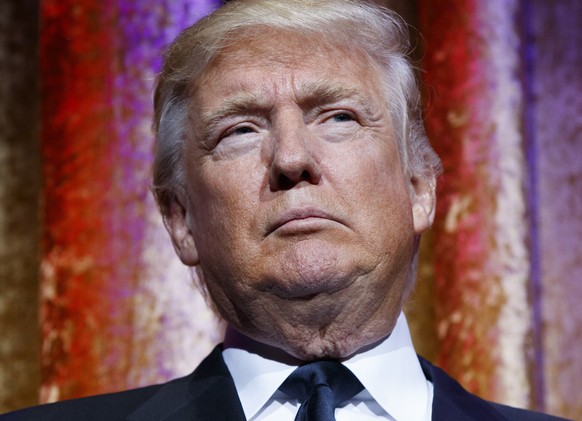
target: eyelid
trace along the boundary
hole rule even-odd
[[[348,116],[354,120],[354,121],[359,122],[360,120],[359,116],[357,112],[346,108],[336,108],[332,109],[324,110],[320,113],[320,118],[321,122],[326,122],[336,116],[344,114]]]
[[[247,127],[251,127],[255,130],[258,130],[259,122],[255,119],[248,116],[242,116],[235,115],[226,117],[214,123],[209,129],[207,139],[215,143],[221,142],[219,141],[229,135],[238,128]]]
[[[235,124],[228,127],[227,129],[223,130],[219,136],[221,138],[225,138],[223,137],[229,136],[235,132],[240,129],[248,128],[257,131],[257,129],[256,124],[251,123],[251,122],[246,121],[244,122]]]

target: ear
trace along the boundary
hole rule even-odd
[[[188,266],[195,266],[199,264],[199,258],[196,246],[188,220],[188,214],[187,209],[177,197],[175,197],[164,213],[163,220],[165,227],[171,238],[175,250],[178,256],[183,263]]]
[[[436,181],[434,175],[426,176],[412,176],[410,181],[411,185],[413,219],[414,231],[418,236],[430,228],[434,220],[436,200],[436,190],[435,192]]]

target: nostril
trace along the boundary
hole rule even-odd
[[[294,175],[287,173],[280,173],[278,177],[278,188],[282,190],[287,190],[292,188],[299,183],[304,181],[311,182],[312,180],[312,176],[308,170],[303,170],[303,171]]]
[[[313,184],[318,184],[321,177],[321,173],[318,162],[308,152],[292,154],[279,151],[281,153],[273,155],[273,160],[268,167],[270,188],[273,190],[289,190],[300,184],[306,183]]]
[[[287,190],[292,188],[296,183],[292,179],[288,177],[284,174],[280,174],[278,178],[278,185],[279,189],[283,190]]]

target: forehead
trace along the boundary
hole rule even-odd
[[[304,35],[293,32],[265,29],[251,33],[243,33],[221,50],[203,73],[194,83],[194,90],[198,100],[208,99],[208,93],[222,98],[235,94],[246,93],[258,95],[264,99],[274,97],[282,91],[293,92],[298,95],[312,91],[314,87],[325,87],[332,90],[340,86],[347,91],[365,91],[369,94],[381,92],[382,79],[379,67],[362,49],[344,42],[333,42],[316,35]]]

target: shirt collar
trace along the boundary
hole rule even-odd
[[[358,354],[343,362],[363,384],[366,390],[385,411],[396,419],[423,419],[427,409],[431,403],[430,384],[425,378],[413,346],[405,316],[401,313],[390,336],[374,347]],[[224,360],[233,378],[246,418],[250,419],[265,405],[283,382],[298,365],[273,360],[242,348],[238,345],[232,346],[225,340]]]
[[[284,381],[298,365],[294,362],[282,362],[278,355],[274,355],[273,359],[269,357],[273,348],[263,345],[262,348],[267,348],[267,353],[261,348],[260,355],[257,349],[261,345],[228,327],[222,354],[225,362],[232,376],[246,419],[250,419],[263,407]]]
[[[425,377],[414,349],[405,315],[401,313],[390,336],[375,347],[357,355],[342,363],[351,370],[378,404],[395,419],[418,420],[424,419],[432,404],[432,385]]]

